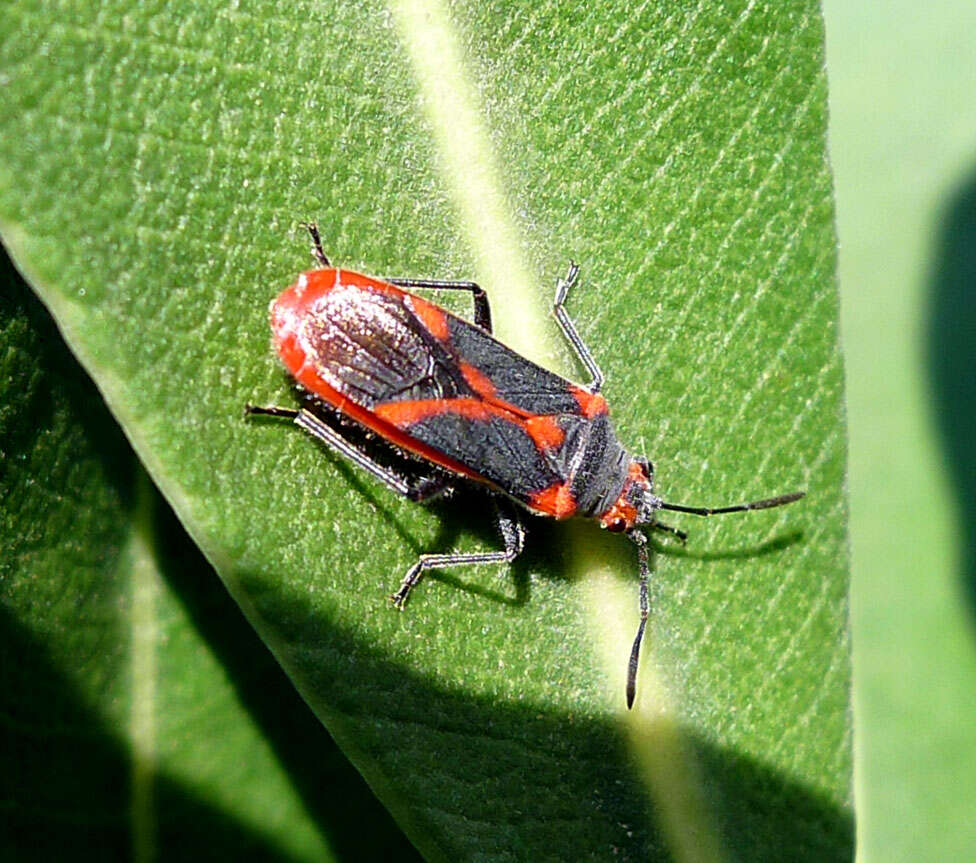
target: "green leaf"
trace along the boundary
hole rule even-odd
[[[226,857],[295,860],[410,858],[410,846],[302,702],[153,487],[91,383],[62,342],[50,318],[4,256],[0,270],[0,485],[3,489],[0,525],[0,633],[2,710],[0,855],[4,860],[127,859]],[[366,835],[345,829],[349,818],[369,819],[375,827]],[[79,848],[79,824],[86,835]]]
[[[851,854],[844,463],[830,178],[826,161],[822,26],[815,3],[713,9],[593,4],[578,10],[471,4],[318,5],[265,8],[115,3],[42,9],[20,0],[0,10],[7,92],[0,143],[0,219],[4,240],[98,385],[152,477],[302,694],[422,852],[433,859],[561,858],[834,859]],[[402,502],[286,425],[241,421],[243,402],[293,404],[295,394],[268,347],[266,304],[309,262],[298,220],[317,219],[334,259],[371,273],[477,278],[490,291],[501,336],[527,354],[576,374],[545,307],[570,255],[585,267],[571,310],[608,376],[607,392],[622,439],[656,459],[660,493],[678,502],[732,502],[805,487],[809,499],[790,508],[694,524],[687,549],[655,544],[652,619],[635,711],[623,708],[623,672],[636,620],[636,562],[627,543],[586,525],[531,524],[529,552],[509,571],[473,568],[429,577],[403,614],[392,613],[385,598],[420,552],[496,545],[478,496],[427,509]]]

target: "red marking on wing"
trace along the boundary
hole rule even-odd
[[[375,415],[403,430],[414,424],[433,416],[451,413],[476,421],[485,421],[495,417],[522,427],[540,450],[551,450],[561,445],[565,439],[565,433],[552,416],[524,417],[514,413],[509,405],[473,398],[455,398],[451,399],[433,399],[383,403],[374,407]]]
[[[551,450],[561,446],[565,439],[565,433],[552,415],[528,416],[524,421],[524,426],[535,444],[541,450]]]
[[[571,391],[580,406],[583,416],[587,418],[592,418],[598,415],[606,414],[608,411],[608,406],[604,397],[598,393],[593,393],[580,387],[573,386]]]
[[[408,305],[432,335],[440,341],[447,341],[449,333],[446,313],[439,307],[415,295],[408,294]]]
[[[540,450],[558,447],[565,440],[565,433],[553,417],[545,416],[523,418],[509,410],[507,406],[486,401],[476,398],[453,398],[389,402],[378,405],[374,408],[375,416],[403,430],[430,417],[451,413],[475,421],[486,421],[495,417],[524,428]]]
[[[413,453],[435,464],[472,479],[483,481],[482,477],[473,469],[414,439],[391,423],[370,410],[359,405],[335,389],[316,372],[314,365],[308,362],[298,336],[303,315],[321,297],[339,285],[351,286],[400,298],[411,296],[392,285],[352,271],[329,268],[302,274],[297,283],[284,291],[271,306],[271,323],[275,346],[285,366],[295,379],[307,390],[396,446]],[[434,401],[442,407],[444,403]]]
[[[534,415],[523,409],[500,398],[491,379],[476,367],[462,360],[459,367],[465,380],[475,393],[483,398],[496,415],[500,415],[524,428],[540,451],[556,449],[565,441],[565,433],[552,415]]]
[[[530,496],[529,505],[535,510],[552,516],[559,520],[569,518],[575,513],[577,506],[572,494],[568,483],[557,482],[552,485]]]
[[[460,370],[467,383],[472,389],[476,393],[486,399],[493,400],[502,405],[506,404],[497,398],[497,390],[491,379],[476,367],[462,360],[460,363]],[[513,406],[504,405],[508,408],[514,410]]]
[[[431,417],[448,413],[456,414],[471,420],[486,421],[493,415],[502,417],[510,421],[512,417],[506,412],[475,398],[462,398],[458,399],[433,399],[383,403],[375,407],[375,415],[384,420],[402,429]]]

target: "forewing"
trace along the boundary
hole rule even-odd
[[[540,449],[527,430],[511,417],[488,413],[473,417],[464,413],[464,405],[447,403],[441,411],[404,426],[405,433],[430,448],[473,469],[479,477],[528,504],[535,493],[561,480],[552,463]]]
[[[581,413],[581,404],[576,394],[580,389],[565,379],[535,364],[498,341],[481,329],[459,318],[451,316],[448,320],[451,347],[460,360],[477,368],[491,384],[497,400],[511,405],[527,415],[543,416]]]
[[[470,391],[446,346],[428,331],[400,295],[362,289],[359,285],[339,284],[320,298],[304,317],[302,331],[305,362],[313,366],[317,375],[338,393],[360,407],[371,410],[384,403],[422,399],[441,399],[470,395]]]

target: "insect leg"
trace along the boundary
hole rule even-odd
[[[377,478],[399,494],[415,502],[423,502],[444,493],[453,487],[449,478],[440,476],[426,477],[416,484],[412,484],[401,475],[377,463],[356,446],[310,411],[276,407],[260,407],[245,405],[245,415],[264,415],[289,419],[325,444]]]
[[[461,554],[424,554],[407,572],[399,588],[391,597],[395,607],[403,608],[411,591],[423,578],[425,571],[429,569],[472,564],[511,563],[524,549],[525,531],[517,511],[507,500],[495,499],[496,523],[505,546],[504,551],[484,552]]]
[[[592,378],[589,388],[591,392],[596,393],[600,391],[604,382],[604,376],[588,348],[583,341],[564,307],[569,291],[577,281],[579,270],[578,265],[571,261],[569,270],[565,279],[558,279],[553,311],[565,336],[572,346],[577,356]]]
[[[412,487],[408,497],[412,502],[427,502],[438,498],[450,496],[455,490],[455,485],[448,476],[437,475],[422,478],[416,485]]]
[[[313,244],[313,253],[320,264],[326,268],[331,267],[330,261],[324,251],[318,229],[316,223],[300,223],[302,227],[306,228],[311,236]]]
[[[636,680],[641,646],[649,613],[648,585],[649,579],[649,564],[646,537],[640,532],[636,530],[630,530],[627,535],[635,544],[637,548],[640,571],[639,596],[640,621],[638,631],[634,640],[628,665],[628,671],[626,689],[626,695],[628,710],[632,707],[636,691]]]
[[[453,281],[418,279],[395,277],[383,277],[383,280],[400,287],[413,288],[469,291],[472,295],[474,310],[474,324],[489,333],[492,333],[492,320],[488,298],[485,292],[478,284],[468,281]]]

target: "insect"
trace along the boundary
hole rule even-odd
[[[512,562],[523,550],[525,535],[520,512],[561,520],[576,517],[596,519],[604,529],[624,534],[636,547],[639,569],[639,626],[629,658],[626,694],[628,709],[634,702],[639,654],[649,612],[647,539],[640,527],[663,531],[685,542],[687,534],[656,519],[661,510],[704,516],[777,507],[801,499],[803,491],[717,509],[668,503],[654,493],[654,467],[647,459],[629,454],[615,436],[601,389],[605,378],[563,306],[580,270],[572,262],[566,277],[558,281],[553,309],[559,326],[592,380],[588,386],[578,386],[524,358],[493,338],[490,307],[485,292],[474,282],[371,277],[331,266],[315,225],[306,225],[320,269],[304,273],[271,304],[270,319],[275,347],[289,373],[316,401],[314,409],[246,406],[245,414],[285,417],[413,502],[448,495],[463,485],[477,486],[491,499],[504,549],[474,553],[422,554],[390,599],[401,609],[428,569],[467,565]],[[333,411],[355,422],[398,451],[413,456],[415,469],[401,472],[377,462],[364,447],[324,420],[322,411]],[[468,291],[474,306],[473,324],[404,288]]]

